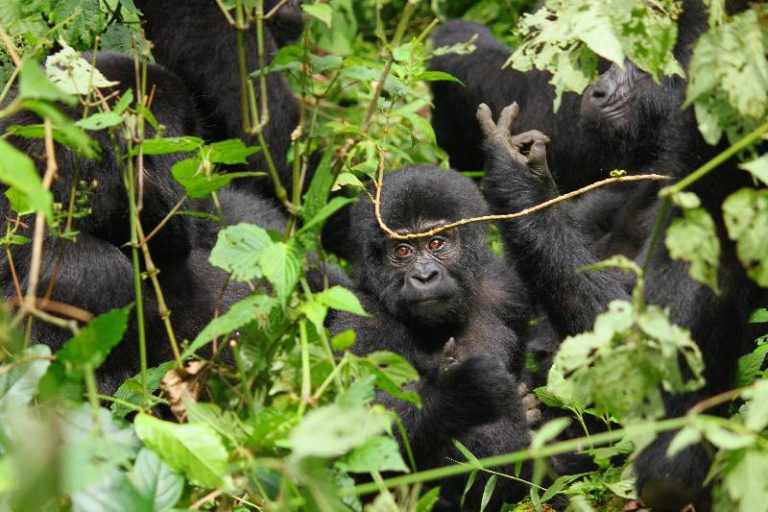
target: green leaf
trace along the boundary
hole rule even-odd
[[[229,139],[210,144],[208,147],[210,151],[209,158],[210,162],[228,165],[242,164],[246,164],[248,157],[260,151],[260,147],[253,146],[251,147],[246,146],[242,139]],[[263,175],[262,172],[257,175]]]
[[[442,81],[452,82],[460,84],[464,87],[464,83],[461,80],[449,73],[441,71],[425,71],[415,76],[417,77],[413,79],[429,82]]]
[[[768,286],[768,239],[765,235],[768,231],[768,190],[757,190],[746,188],[738,191],[727,198],[723,204],[724,219],[730,238],[736,241],[737,254],[740,260],[747,270],[749,276],[757,283],[762,286]]]
[[[139,512],[155,512],[151,501],[140,494],[124,474],[116,471],[111,471],[102,477],[99,481],[73,493],[71,497],[73,512],[124,512],[129,510]]]
[[[96,317],[77,334],[70,339],[65,344],[57,353],[57,362],[66,366],[68,376],[79,377],[87,364],[95,370],[104,362],[112,349],[121,341],[127,327],[129,315],[133,306],[129,305],[123,308],[115,309]]]
[[[50,223],[53,219],[53,198],[51,193],[43,188],[42,181],[31,158],[18,150],[4,140],[0,138],[0,181],[14,188],[16,192],[24,195],[26,202],[32,209],[43,212]]]
[[[553,440],[559,436],[571,424],[571,419],[566,417],[554,419],[546,423],[540,428],[535,433],[531,443],[531,448],[541,448],[548,442]]]
[[[18,357],[5,364],[14,366],[0,374],[0,411],[4,414],[10,412],[16,412],[31,402],[37,391],[37,386],[49,367],[51,354],[50,347],[40,344],[29,347]]]
[[[138,491],[153,504],[152,510],[156,512],[164,512],[172,510],[181,497],[184,486],[184,479],[179,475],[171,471],[168,467],[152,450],[142,449],[137,456],[132,470],[129,477]]]
[[[313,294],[314,300],[332,309],[349,312],[361,316],[369,316],[362,307],[356,295],[349,290],[341,286],[334,286],[323,291]]]
[[[701,441],[702,437],[701,431],[697,427],[687,426],[679,431],[671,441],[667,449],[667,455],[672,458],[686,448]]]
[[[260,278],[263,274],[259,264],[262,251],[273,243],[266,230],[258,226],[242,223],[237,225],[227,227],[219,232],[218,238],[209,258],[211,264],[232,274],[232,278],[237,281],[247,281]]]
[[[19,98],[24,99],[33,99],[44,100],[52,102],[61,102],[70,105],[74,105],[78,102],[75,97],[66,93],[60,89],[49,80],[38,63],[28,58],[22,60],[19,83]]]
[[[336,212],[345,206],[352,203],[356,202],[356,198],[336,197],[326,204],[315,214],[313,218],[304,224],[299,231],[299,233],[307,232],[319,225]]]
[[[768,379],[760,379],[744,392],[741,396],[746,400],[748,400],[745,417],[745,426],[755,432],[762,432],[768,425]]]
[[[134,421],[136,433],[146,446],[157,454],[173,470],[183,474],[191,481],[206,488],[230,487],[231,485],[227,476],[229,456],[221,438],[212,428],[203,424],[180,424],[163,421],[146,414],[139,414]]]
[[[495,489],[497,481],[497,475],[493,474],[488,480],[484,488],[482,497],[481,502],[480,512],[484,511],[488,505]]]
[[[114,393],[114,397],[124,402],[127,402],[138,406],[142,405],[144,398],[141,382],[141,374],[139,373],[127,379],[126,379]],[[165,375],[175,366],[175,361],[169,361],[159,365],[156,367],[147,369],[147,390],[150,394],[155,392],[159,387],[160,382]],[[110,408],[115,415],[123,417],[135,410],[117,402],[113,402]]]
[[[76,121],[74,125],[86,130],[100,130],[121,124],[123,120],[122,116],[114,112],[97,112],[86,118]]]
[[[345,471],[355,473],[369,473],[375,471],[389,471],[408,472],[408,468],[402,458],[398,444],[394,439],[384,436],[378,436],[370,439],[362,445],[354,449],[348,454],[336,462],[336,466]]]
[[[354,330],[348,329],[334,336],[331,340],[331,344],[334,350],[339,351],[344,351],[350,348],[354,343],[356,339],[356,334]]]
[[[756,159],[746,163],[740,164],[739,167],[751,173],[756,179],[761,181],[764,185],[768,185],[768,154],[765,154]]]
[[[159,155],[183,152],[189,152],[197,150],[202,146],[204,141],[198,137],[186,136],[180,137],[158,138],[146,139],[141,146],[142,150],[145,155]]]
[[[107,80],[102,73],[89,62],[80,57],[79,53],[70,47],[65,45],[60,51],[48,57],[45,64],[46,72],[52,83],[63,91],[69,94],[87,94],[94,88],[102,88],[118,85],[119,82]]]
[[[348,452],[354,448],[364,445],[368,440],[384,432],[389,425],[389,417],[385,414],[364,406],[352,407],[346,407],[336,404],[331,404],[326,406],[318,408],[307,413],[300,424],[293,430],[290,436],[290,441],[294,457],[300,458],[313,457],[336,457]]]
[[[260,176],[264,174],[259,172],[248,172],[214,173],[207,174],[204,170],[204,166],[199,158],[189,158],[178,162],[173,165],[171,171],[174,179],[183,186],[187,195],[193,199],[200,199],[206,197],[231,183],[235,179],[246,177]]]
[[[333,10],[331,6],[327,4],[302,4],[302,10],[309,15],[317,19],[323,23],[329,28],[332,26]]]
[[[285,303],[299,280],[301,269],[301,263],[294,245],[281,242],[275,242],[263,249],[259,254],[259,263],[264,275],[270,282],[274,288],[279,298]]]
[[[276,303],[274,299],[264,294],[249,295],[249,296],[231,306],[227,312],[211,321],[197,336],[183,354],[182,358],[188,358],[201,348],[219,336],[230,333],[247,324],[254,321],[264,321]]]
[[[421,496],[416,504],[416,512],[431,512],[439,500],[440,490],[440,486],[432,488]]]
[[[718,269],[720,254],[720,244],[717,235],[714,222],[708,212],[702,208],[684,209],[682,217],[675,218],[667,230],[665,241],[671,258],[686,261],[690,263],[689,273],[691,278],[708,286],[718,295],[720,291],[718,281]]]
[[[750,353],[740,357],[738,361],[738,370],[734,386],[741,387],[752,384],[760,373],[768,355],[768,343],[758,347]]]

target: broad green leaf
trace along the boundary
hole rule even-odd
[[[742,394],[743,398],[748,400],[745,417],[745,426],[755,432],[762,432],[768,425],[768,379],[761,379],[756,382]]]
[[[0,412],[4,413],[16,411],[30,403],[37,392],[37,386],[49,367],[51,354],[50,347],[40,344],[29,347],[18,357],[6,363],[14,365],[10,370],[0,373]]]
[[[75,97],[61,90],[49,80],[38,63],[26,57],[22,62],[21,67],[19,83],[19,97],[23,99],[33,99],[44,100],[52,102],[61,102],[70,105],[74,105],[78,102]]]
[[[740,357],[738,361],[738,370],[734,386],[741,387],[752,384],[760,373],[768,355],[768,343],[758,347],[750,353]]]
[[[199,158],[189,158],[178,162],[173,165],[171,171],[174,179],[183,186],[186,194],[193,199],[200,199],[206,197],[231,183],[235,179],[246,177],[260,176],[264,173],[253,172],[212,173],[206,174]]]
[[[141,375],[140,373],[125,380],[115,392],[113,396],[121,401],[140,406],[144,399],[144,395],[141,384]],[[147,369],[147,388],[149,394],[154,393],[159,387],[160,382],[167,372],[174,367],[176,361],[169,361],[159,365],[156,367]],[[113,402],[110,408],[116,416],[124,417],[134,410],[118,402]]]
[[[233,279],[237,281],[247,281],[259,278],[263,275],[259,262],[263,250],[273,244],[272,240],[264,229],[258,226],[243,223],[227,227],[219,232],[218,239],[209,258],[211,264],[232,274]]]
[[[207,488],[229,487],[228,469],[229,456],[221,438],[212,428],[203,424],[178,424],[160,420],[146,414],[139,414],[135,420],[136,433],[146,446],[157,454],[173,470],[183,474],[192,482]]]
[[[334,336],[331,340],[331,344],[334,350],[343,351],[349,349],[354,343],[356,339],[356,334],[354,330],[348,329]]]
[[[264,294],[255,294],[247,297],[231,306],[227,312],[211,321],[197,336],[183,354],[183,358],[189,357],[201,348],[219,336],[230,333],[251,322],[258,321],[263,322],[276,303],[274,299]]]
[[[727,198],[723,204],[724,219],[730,238],[736,241],[737,253],[740,260],[747,270],[749,276],[757,283],[762,286],[768,286],[768,239],[765,235],[768,231],[768,190],[757,190],[745,188],[738,191]]]
[[[345,471],[355,473],[369,473],[375,471],[389,471],[408,472],[408,468],[402,458],[398,444],[392,437],[378,436],[370,439],[362,445],[356,448],[336,462],[336,466]]]
[[[210,151],[208,158],[210,162],[231,165],[248,163],[246,158],[260,151],[260,147],[253,146],[249,147],[240,139],[229,139],[210,144],[208,148]],[[257,175],[263,175],[262,172]]]
[[[42,181],[31,158],[15,148],[4,140],[0,138],[0,181],[14,188],[15,192],[23,194],[29,207],[35,210],[42,211],[50,222],[53,218],[53,198],[51,193],[43,188]]]
[[[143,512],[153,512],[158,509],[153,508],[151,500],[141,494],[128,479],[125,474],[115,471],[111,471],[103,476],[98,482],[75,492],[71,496],[72,504],[71,511],[76,512],[124,512],[128,511]]]
[[[765,154],[756,159],[739,165],[739,167],[749,172],[757,179],[761,181],[763,185],[768,185],[768,154]]]
[[[702,208],[695,208],[682,211],[682,217],[674,218],[666,233],[665,242],[670,254],[671,258],[686,261],[690,263],[689,273],[691,278],[708,286],[718,295],[720,291],[718,281],[718,269],[720,254],[720,244],[717,235],[714,222],[708,212]]]
[[[184,486],[184,479],[179,475],[175,473],[152,451],[145,448],[140,451],[137,456],[129,477],[138,491],[153,504],[152,510],[156,512],[164,512],[172,510],[181,497]]]
[[[301,269],[300,257],[293,244],[287,244],[283,242],[275,242],[263,249],[259,254],[259,263],[264,275],[271,283],[278,297],[285,303],[299,280]]]
[[[329,28],[332,26],[333,12],[331,5],[325,4],[302,4],[302,10],[309,15],[317,19],[323,23]]]
[[[497,481],[497,475],[493,474],[488,480],[484,488],[482,497],[481,502],[480,512],[484,511],[488,505],[495,489]]]
[[[116,309],[98,316],[87,325],[77,334],[70,339],[65,344],[57,353],[57,363],[63,364],[70,376],[79,376],[87,364],[95,370],[104,362],[112,349],[121,341],[127,327],[129,315],[133,306],[129,305],[123,308]]]
[[[349,290],[341,286],[335,286],[317,293],[313,295],[314,300],[332,309],[350,312],[362,316],[369,316],[362,307],[356,295]]]
[[[115,86],[119,82],[107,80],[102,73],[79,55],[75,50],[68,46],[64,46],[61,50],[46,59],[45,70],[51,82],[63,91],[69,94],[79,94],[84,95],[88,93],[94,88],[101,88]]]
[[[81,119],[75,122],[75,125],[86,130],[100,130],[121,124],[123,120],[122,116],[114,112],[97,112],[86,118]]]
[[[337,404],[331,404],[313,410],[307,413],[300,424],[293,431],[290,436],[290,442],[293,452],[293,456],[298,458],[315,457],[329,458],[342,455],[357,447],[364,445],[370,439],[384,432],[390,424],[388,415],[365,406],[353,407],[344,407]]]

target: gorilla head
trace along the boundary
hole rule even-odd
[[[372,201],[361,200],[353,211],[352,240],[358,240],[361,245],[357,253],[358,280],[364,289],[378,298],[383,308],[404,321],[421,326],[454,325],[465,321],[466,307],[476,288],[481,270],[491,256],[484,243],[485,234],[482,224],[472,224],[441,232],[432,236],[410,240],[396,240],[391,238],[378,226]],[[434,167],[408,167],[385,176],[381,198],[381,216],[386,226],[401,234],[423,232],[440,225],[487,213],[485,202],[474,183],[457,172]]]

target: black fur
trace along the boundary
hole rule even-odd
[[[253,145],[258,145],[257,137],[248,135],[243,130],[240,74],[237,46],[237,31],[228,24],[216,2],[207,0],[139,0],[137,5],[144,15],[146,36],[153,42],[153,54],[157,62],[178,75],[191,92],[203,118],[205,137],[211,140],[241,138]],[[291,142],[291,134],[299,122],[299,111],[297,103],[284,77],[277,73],[270,73],[267,77],[269,121],[263,133],[283,185],[290,191],[292,187],[292,169],[286,159]],[[281,45],[295,41],[303,29],[303,18],[299,1],[291,0],[284,5],[264,27],[264,43],[266,62],[270,62]],[[259,68],[256,27],[243,33],[247,68],[251,73]],[[270,178],[266,176],[237,181],[236,186],[274,198],[274,188]],[[263,153],[259,152],[249,159],[249,169],[266,172],[267,164]],[[255,78],[256,100],[260,105],[259,80]],[[269,11],[278,2],[266,1],[264,11]]]
[[[525,290],[485,246],[483,224],[470,224],[432,237],[405,242],[413,251],[399,258],[396,251],[403,242],[392,240],[378,227],[370,201],[364,199],[353,208],[353,237],[359,244],[355,266],[357,291],[370,319],[341,312],[330,327],[334,333],[353,328],[358,336],[352,350],[359,355],[386,349],[403,355],[418,371],[421,377],[415,387],[425,404],[421,410],[379,392],[376,400],[397,411],[404,422],[419,469],[449,464],[448,457],[462,459],[450,440],[456,437],[479,457],[519,450],[528,442],[527,425],[514,382],[522,367],[523,345],[517,332],[528,315]],[[386,175],[382,195],[382,219],[397,232],[416,232],[439,223],[485,214],[485,202],[473,182],[456,172],[432,167],[411,167]],[[458,510],[464,479],[441,482],[441,505],[444,510]],[[490,508],[498,507],[502,500],[513,500],[523,492],[521,485],[501,478]],[[484,484],[479,481],[467,501],[467,509],[477,509]],[[430,297],[440,298],[431,302],[422,302]],[[512,466],[501,470],[514,473]],[[436,250],[426,248],[434,242]]]
[[[95,182],[99,185],[90,197],[91,214],[75,221],[74,228],[80,232],[73,242],[47,236],[44,245],[38,296],[44,296],[49,288],[51,300],[75,306],[96,315],[135,302],[134,272],[129,249],[125,245],[130,239],[129,208],[121,173],[124,165],[107,131],[91,132],[100,149],[100,160],[79,157],[66,147],[57,144],[58,179],[54,180],[52,190],[57,201],[68,204],[73,182]],[[243,284],[231,283],[224,289],[227,275],[207,262],[221,224],[176,214],[150,242],[149,249],[160,271],[159,280],[171,312],[171,321],[178,339],[192,339],[212,318],[217,307],[223,311],[251,291]],[[155,89],[152,110],[159,123],[166,126],[165,136],[199,135],[198,117],[190,96],[179,79],[159,66],[149,65],[147,87]],[[183,189],[171,176],[170,167],[188,154],[145,155],[144,193],[141,220],[147,234],[169,213],[183,195]],[[219,193],[225,224],[244,222],[259,224],[269,229],[283,230],[286,216],[267,200],[241,190],[221,189]],[[124,340],[112,353],[98,373],[101,389],[109,394],[127,377],[139,370],[138,339],[134,315]],[[155,365],[171,358],[170,348],[151,285],[147,280],[143,285],[144,311],[147,329],[149,365]],[[101,52],[96,66],[108,79],[121,82],[115,89],[122,91],[134,87],[134,63],[131,57]],[[69,337],[70,333],[36,320],[33,327],[33,339],[58,349]],[[22,288],[26,290],[32,246],[28,244],[9,248]],[[45,152],[42,139],[9,138],[17,148],[33,157],[40,172],[45,170]],[[0,255],[0,284],[4,298],[16,296],[8,259],[4,250]],[[346,276],[334,269],[322,268],[307,275],[314,289],[322,288],[324,273],[329,272],[331,282],[345,284]],[[26,125],[39,122],[34,114],[26,111],[0,121],[0,132],[15,124]],[[0,229],[5,230],[10,214],[7,199],[0,194]],[[214,212],[214,207],[207,201],[195,201],[186,208]],[[31,238],[34,227],[33,219],[21,233]],[[78,108],[70,108],[67,112],[76,119],[82,115]],[[119,141],[120,153],[125,153],[124,143]]]

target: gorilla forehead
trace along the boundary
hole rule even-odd
[[[434,220],[453,221],[487,214],[486,202],[474,182],[457,171],[431,166],[410,166],[387,174],[384,178],[381,196],[381,213],[384,221],[391,229],[412,229],[416,222]],[[354,218],[360,220],[366,218],[375,222],[372,202],[363,200],[357,204]]]

